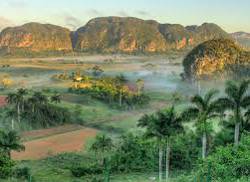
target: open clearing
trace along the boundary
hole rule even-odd
[[[77,127],[68,125],[64,127],[59,127],[51,129],[47,129],[29,132],[24,133],[25,138],[30,138],[28,137],[34,138],[39,137],[39,139],[29,140],[31,141],[24,142],[26,149],[25,151],[20,153],[14,152],[12,154],[13,159],[18,160],[32,160],[45,158],[49,156],[59,154],[57,153],[72,152],[79,152],[84,149],[86,143],[89,138],[95,137],[97,132],[96,130],[79,126],[77,130],[71,131]]]

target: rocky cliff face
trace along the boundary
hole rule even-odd
[[[158,22],[151,20],[148,21],[135,18],[107,17],[102,18],[96,18],[91,20],[84,26],[80,28],[75,32],[71,32],[65,28],[53,25],[46,24],[32,23],[26,24],[22,26],[4,29],[0,35],[0,50],[5,50],[9,51],[16,50],[22,50],[34,52],[53,51],[65,51],[92,52],[111,53],[115,52],[130,53],[138,52],[149,53],[162,53],[171,50],[179,50],[194,46],[204,41],[216,38],[229,38],[228,34],[215,24],[209,24],[207,23],[200,26],[190,26],[186,27],[176,24],[159,24]]]
[[[6,48],[6,46],[9,50],[16,49],[22,49],[31,51],[35,52],[44,51],[71,51],[72,49],[72,45],[71,41],[70,32],[68,29],[53,25],[45,24],[34,23],[30,23],[22,26],[10,28],[7,28],[2,31],[0,35],[0,47],[2,48]]]
[[[185,77],[189,79],[194,79],[199,78],[197,79],[208,78],[214,78],[219,79],[218,75],[222,77],[226,74],[229,75],[237,72],[241,72],[243,71],[236,68],[243,68],[249,67],[250,61],[250,53],[241,48],[237,45],[236,45],[234,41],[226,39],[214,39],[216,40],[211,40],[203,43],[199,45],[190,52],[186,57],[183,62],[184,69],[185,73]]]
[[[214,38],[229,38],[228,34],[215,24],[205,24],[198,26],[183,27],[182,25],[174,24],[160,24],[155,21],[147,21],[135,18],[106,17],[104,18],[97,18],[90,21],[83,27],[79,28],[74,35],[74,49],[78,51],[89,51],[112,52],[124,52],[128,53],[135,52],[164,52],[172,49],[176,50],[183,49]]]

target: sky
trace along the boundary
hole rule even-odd
[[[199,25],[205,22],[216,23],[228,32],[245,31],[250,33],[250,0],[0,0],[0,29],[9,26],[21,25],[25,23],[32,22],[49,23],[64,26],[74,30],[85,24],[91,19],[96,17],[111,16],[120,16],[124,17],[129,16],[145,19],[154,19],[161,23],[176,23],[184,25]]]

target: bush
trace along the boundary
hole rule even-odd
[[[30,175],[31,175],[30,170],[30,168],[26,167],[22,167],[24,168],[19,168],[15,169],[15,176],[20,179],[29,179]]]
[[[102,174],[103,172],[103,170],[101,166],[96,164],[91,164],[93,165],[83,166],[77,167],[73,167],[71,170],[72,175],[76,177],[80,177],[88,175],[95,175]]]
[[[13,172],[13,168],[15,164],[13,160],[12,160],[8,157],[6,155],[0,154],[0,178],[4,179],[9,177],[11,176]]]
[[[202,176],[210,175],[207,169],[208,169],[209,166],[211,169],[211,175],[213,180],[219,180],[217,181],[223,180],[227,180],[231,181],[232,179],[236,179],[245,178],[243,177],[249,178],[250,176],[250,135],[246,136],[243,136],[240,144],[237,150],[236,150],[234,146],[230,145],[229,145],[225,147],[218,147],[214,153],[209,156],[206,160],[201,162],[199,166],[198,176],[199,175],[204,175]]]

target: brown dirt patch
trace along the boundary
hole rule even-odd
[[[0,107],[3,107],[7,105],[6,98],[6,96],[0,96]]]
[[[45,158],[49,156],[54,155],[61,153],[68,152],[78,152],[84,149],[87,140],[92,137],[95,137],[97,132],[96,130],[88,128],[84,128],[76,131],[73,131],[61,134],[58,134],[45,138],[24,142],[26,149],[24,152],[12,152],[12,156],[14,160],[32,160]]]
[[[77,130],[84,129],[84,127],[77,125],[66,124],[66,125],[55,127],[47,129],[36,130],[28,131],[21,133],[22,141],[25,141],[37,139],[52,136],[58,134],[62,134],[68,132],[74,131]]]

